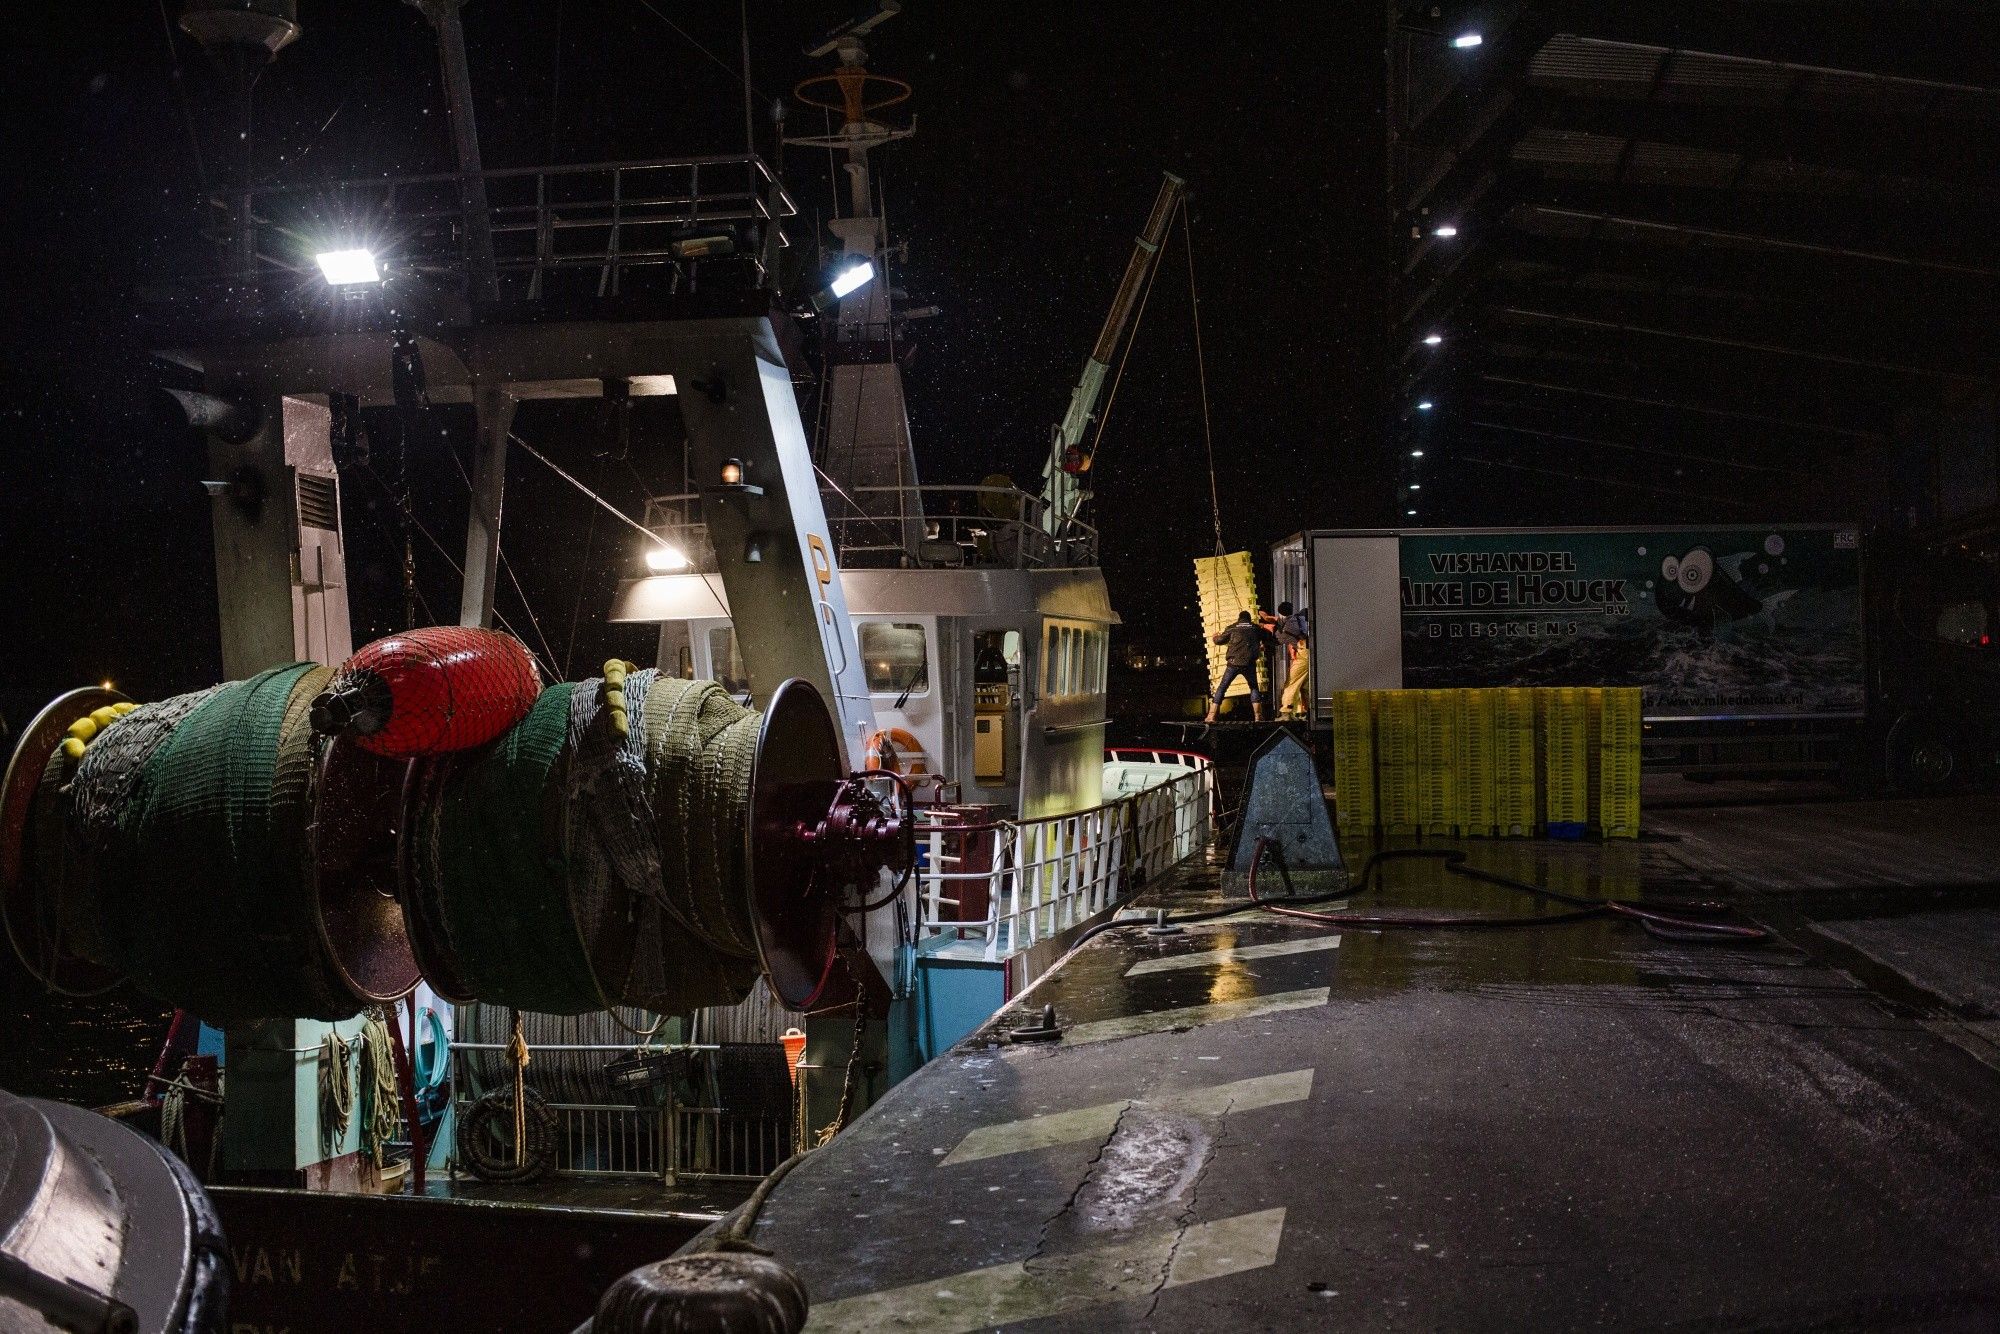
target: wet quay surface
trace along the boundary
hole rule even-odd
[[[1910,899],[1939,893],[1989,931],[1993,910],[1978,885],[1904,886],[1869,910],[1867,886],[1742,889],[1742,875],[1678,830],[1670,838],[1606,845],[1470,843],[1473,864],[1579,892],[1620,897],[1735,896],[1755,920],[1779,919],[1779,939],[1751,949],[1661,941],[1629,921],[1605,918],[1514,931],[1356,931],[1251,911],[1160,938],[1127,928],[1094,939],[972,1038],[904,1084],[779,1187],[754,1234],[803,1276],[816,1302],[812,1329],[1791,1328],[1991,1328],[2000,1315],[2000,1076],[1977,1040],[1980,1010],[1952,1003],[1860,950],[1842,955],[1840,932],[1920,920]],[[1453,877],[1435,862],[1396,862],[1354,908],[1528,914],[1540,911],[1523,895]],[[1180,875],[1150,901],[1179,912],[1228,902],[1218,875]],[[1047,1045],[1004,1041],[1053,1003],[1064,1037]]]

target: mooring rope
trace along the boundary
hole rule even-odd
[[[364,1020],[359,1039],[362,1044],[359,1063],[363,1109],[359,1146],[378,1168],[385,1166],[385,1148],[395,1137],[400,1124],[400,1096],[394,1056],[394,1040],[381,1013],[372,1009]]]
[[[350,1066],[351,1044],[330,1028],[322,1038],[317,1060],[318,1124],[321,1156],[330,1157],[339,1152],[351,1117],[354,1095]]]

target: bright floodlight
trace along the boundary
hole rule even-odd
[[[1409,490],[1414,491],[1421,489],[1420,484],[1416,483],[1409,484]]]
[[[1413,458],[1419,458],[1424,457],[1425,450],[1419,449],[1415,449],[1410,452],[1410,456]]]
[[[1452,38],[1450,44],[1454,49],[1468,49],[1480,46],[1483,41],[1483,35],[1477,32],[1467,32]]]
[[[1430,411],[1433,407],[1432,401],[1428,400],[1423,400],[1416,404],[1416,410],[1421,411]]]
[[[1433,237],[1448,239],[1457,236],[1458,230],[1455,225],[1444,224],[1434,228]]]
[[[690,562],[687,557],[679,548],[667,543],[660,543],[647,549],[644,556],[646,567],[654,573],[667,573],[688,568]]]
[[[843,298],[870,282],[875,277],[875,269],[871,261],[864,260],[846,269],[836,276],[830,285],[831,294],[837,298]]]
[[[1440,345],[1443,340],[1442,334],[1433,333],[1425,336],[1422,340],[1424,345],[1434,347]]]
[[[368,249],[350,249],[317,254],[315,258],[328,284],[334,286],[348,286],[378,283],[383,281],[374,256]]]

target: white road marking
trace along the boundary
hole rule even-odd
[[[1106,1303],[1148,1297],[1159,1291],[1273,1265],[1282,1237],[1286,1210],[1280,1208],[1134,1237],[1102,1248],[979,1269],[815,1306],[805,1328],[812,1334],[867,1334],[884,1329],[915,1329],[940,1334],[960,1334],[1057,1315]]]
[[[1172,1029],[1201,1027],[1208,1024],[1258,1016],[1282,1011],[1323,1006],[1330,996],[1330,988],[1320,987],[1081,1023],[1072,1026],[1062,1035],[1061,1046],[1069,1047],[1160,1032]]]
[[[939,1163],[941,1167],[1071,1143],[1099,1140],[1110,1134],[1119,1117],[1134,1101],[1185,1115],[1211,1117],[1300,1101],[1309,1097],[1314,1071],[1304,1069],[1134,1100],[1125,1100],[980,1127],[969,1132]]]
[[[1126,977],[1184,968],[1214,965],[1235,961],[1249,960],[1339,949],[1342,938],[1338,933],[1318,938],[1276,942],[1247,946],[1224,948],[1205,952],[1168,956],[1140,961],[1127,970]]]

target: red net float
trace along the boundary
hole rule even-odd
[[[312,706],[312,727],[322,734],[350,737],[362,749],[396,760],[461,751],[490,741],[526,717],[542,687],[532,655],[518,639],[500,632],[470,627],[426,627],[380,638],[354,654]]]

